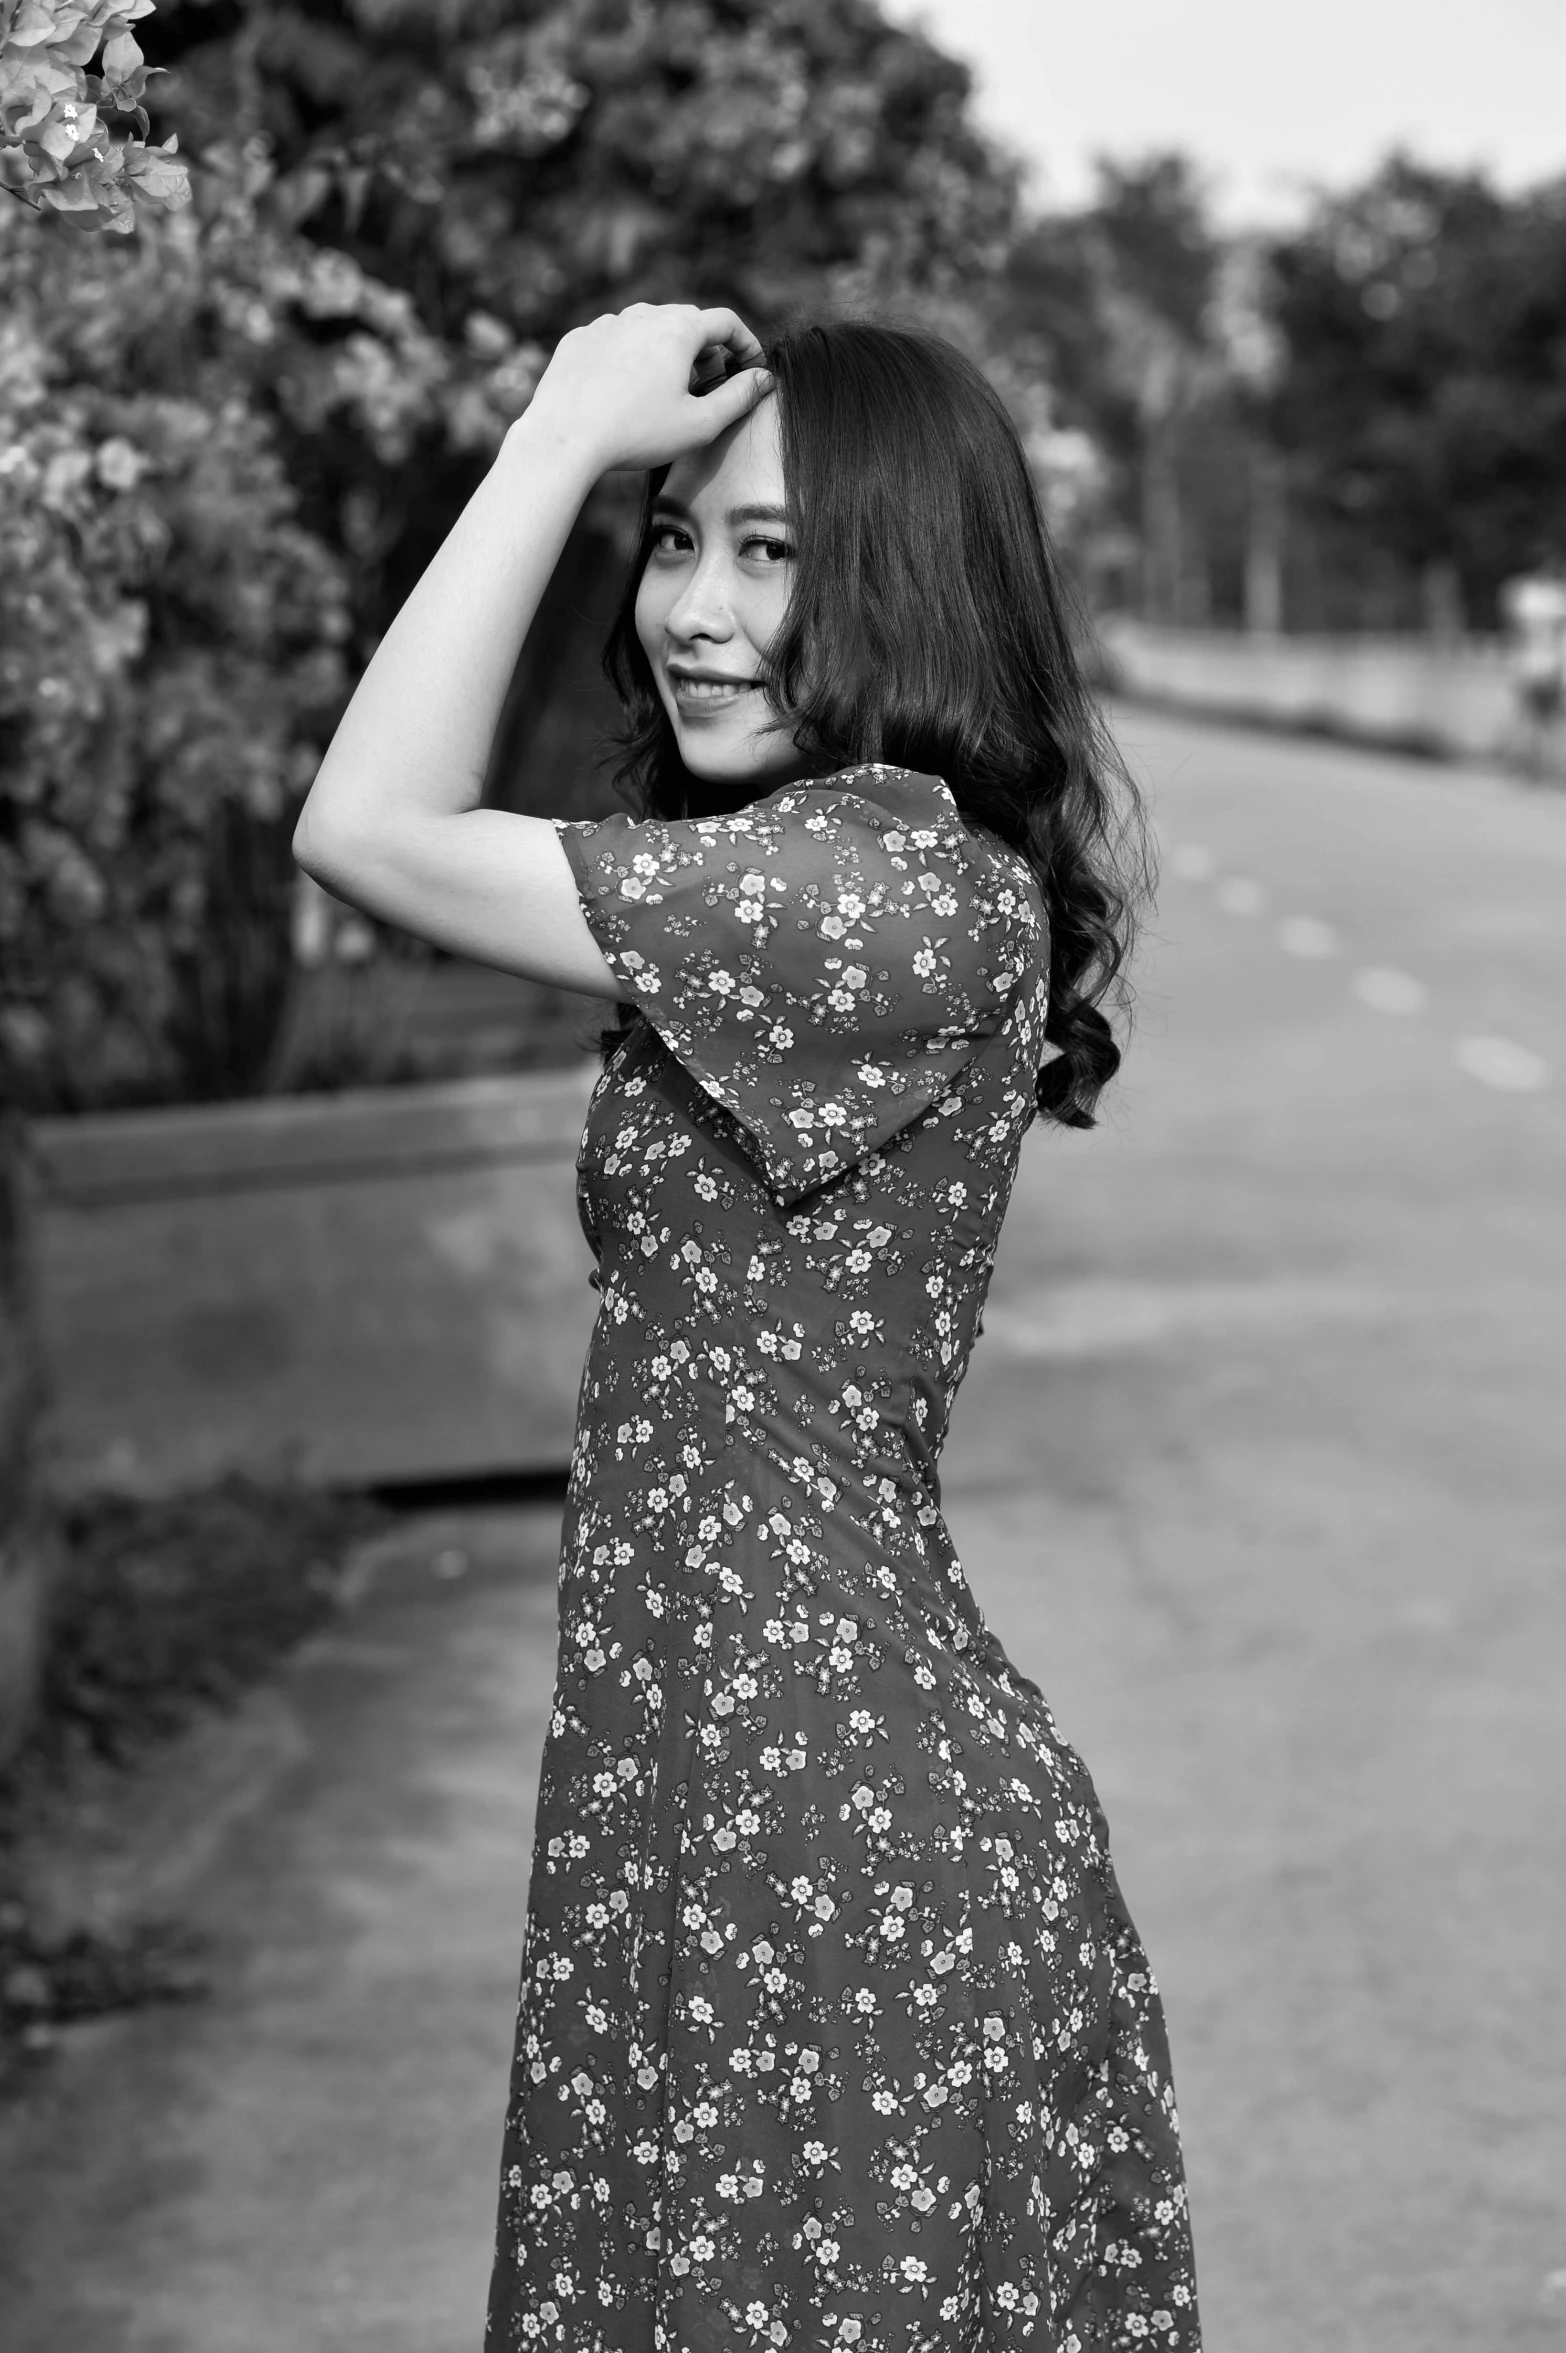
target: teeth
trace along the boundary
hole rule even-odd
[[[745,691],[747,682],[697,680],[682,676],[674,681],[679,696],[694,699],[725,699]]]

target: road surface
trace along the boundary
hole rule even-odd
[[[1121,737],[1155,799],[1166,881],[1142,973],[1137,1037],[1107,1125],[1087,1139],[1034,1131],[946,1464],[946,1511],[990,1618],[1094,1767],[1127,1891],[1165,1988],[1187,2139],[1209,2353],[1490,2353],[1559,2346],[1566,2331],[1566,2115],[1559,1978],[1566,1933],[1566,1527],[1561,1432],[1566,1346],[1566,801],[1485,776],[1126,712]],[[536,1760],[551,1691],[555,1514],[546,1508],[403,1528],[355,1616],[150,1790],[117,1863],[122,1894],[174,1895],[219,1937],[215,2002],[79,2031],[5,2147],[0,2209],[28,2213],[5,2269],[13,2353],[477,2353]]]

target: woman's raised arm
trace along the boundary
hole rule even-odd
[[[613,998],[621,992],[583,917],[570,869],[551,823],[478,805],[501,709],[524,637],[584,499],[599,475],[618,467],[648,468],[707,444],[743,416],[767,388],[756,341],[731,311],[640,305],[567,334],[486,476],[378,647],[345,713],[301,812],[293,846],[298,863],[333,895],[457,954],[581,991]],[[745,370],[698,399],[690,386],[725,356],[745,362]]]

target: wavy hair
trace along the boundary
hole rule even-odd
[[[1023,855],[1037,877],[1050,930],[1047,1038],[1060,1050],[1037,1077],[1039,1111],[1064,1126],[1092,1127],[1096,1100],[1122,1059],[1104,1006],[1130,1011],[1126,971],[1153,874],[1143,802],[1099,714],[1079,652],[1087,628],[1056,557],[1020,437],[1000,398],[978,368],[940,337],[900,325],[853,320],[803,324],[781,334],[766,353],[779,398],[784,485],[798,552],[785,620],[767,655],[766,693],[816,776],[878,761],[943,778],[967,824],[984,827]],[[632,574],[605,651],[605,668],[625,711],[614,778],[638,815],[666,818],[712,812],[712,790],[688,776],[634,623],[662,471],[651,474]]]

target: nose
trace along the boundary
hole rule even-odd
[[[668,636],[685,644],[704,640],[716,643],[725,642],[735,634],[721,550],[707,550],[687,576],[666,615],[664,625]]]

